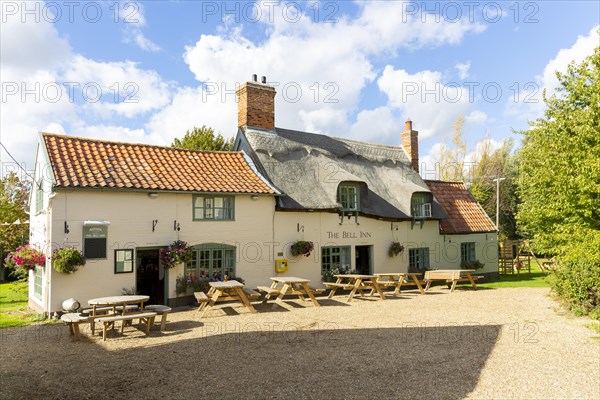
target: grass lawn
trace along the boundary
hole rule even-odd
[[[487,283],[478,284],[478,286],[490,288],[528,287],[550,287],[550,282],[555,277],[551,274],[547,274],[542,271],[534,260],[531,261],[531,273],[526,272],[522,272],[519,274],[501,274],[499,281]],[[539,259],[541,263],[546,259]]]
[[[25,282],[0,283],[0,328],[18,326],[28,325],[34,322],[41,321],[43,318],[42,314],[36,314],[27,308],[28,300],[28,284]]]

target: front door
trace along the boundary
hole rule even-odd
[[[160,274],[159,261],[159,249],[138,249],[137,252],[136,287],[138,294],[151,296],[147,304],[164,304],[164,273]]]
[[[355,246],[355,261],[356,269],[359,274],[367,275],[371,275],[371,246]]]

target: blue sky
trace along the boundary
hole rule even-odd
[[[585,58],[599,43],[597,32],[600,16],[598,1],[492,2],[332,2],[328,1],[268,2],[177,1],[119,2],[113,0],[82,2],[2,2],[1,60],[2,112],[0,139],[15,158],[32,170],[37,132],[48,131],[86,137],[167,145],[193,126],[208,125],[231,137],[237,130],[236,105],[232,90],[255,73],[277,84],[276,126],[387,144],[398,145],[405,120],[410,117],[420,134],[420,159],[434,165],[437,153],[452,133],[452,124],[460,114],[465,117],[464,133],[471,153],[487,142],[495,146],[513,135],[512,130],[527,129],[527,121],[542,114],[541,89],[551,92],[556,84],[553,70],[564,70],[569,61]],[[5,151],[0,151],[4,173],[13,167]]]

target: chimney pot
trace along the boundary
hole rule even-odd
[[[253,81],[256,82],[257,82],[257,74],[253,74],[252,77]]]
[[[266,78],[266,76],[262,76],[262,80],[261,80],[263,84],[266,84],[267,83]]]
[[[405,120],[405,129],[408,131],[412,131],[412,122],[409,118],[406,122]]]

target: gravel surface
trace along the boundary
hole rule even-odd
[[[73,343],[63,324],[40,325],[0,330],[0,399],[101,399],[105,398],[184,399],[293,398],[322,399],[380,398],[385,399],[565,399],[600,398],[600,341],[595,332],[584,326],[589,320],[567,316],[548,295],[548,289],[459,289],[452,294],[444,287],[434,287],[425,297],[414,291],[403,292],[403,296],[380,301],[373,299],[356,299],[347,305],[342,295],[330,300],[319,298],[323,307],[313,308],[309,302],[290,301],[285,309],[255,303],[259,313],[251,314],[240,304],[224,305],[208,311],[201,322],[195,309],[186,308],[170,314],[166,331],[153,330],[149,338],[135,327],[126,327],[124,337],[113,331],[106,342],[84,329],[82,340]]]

